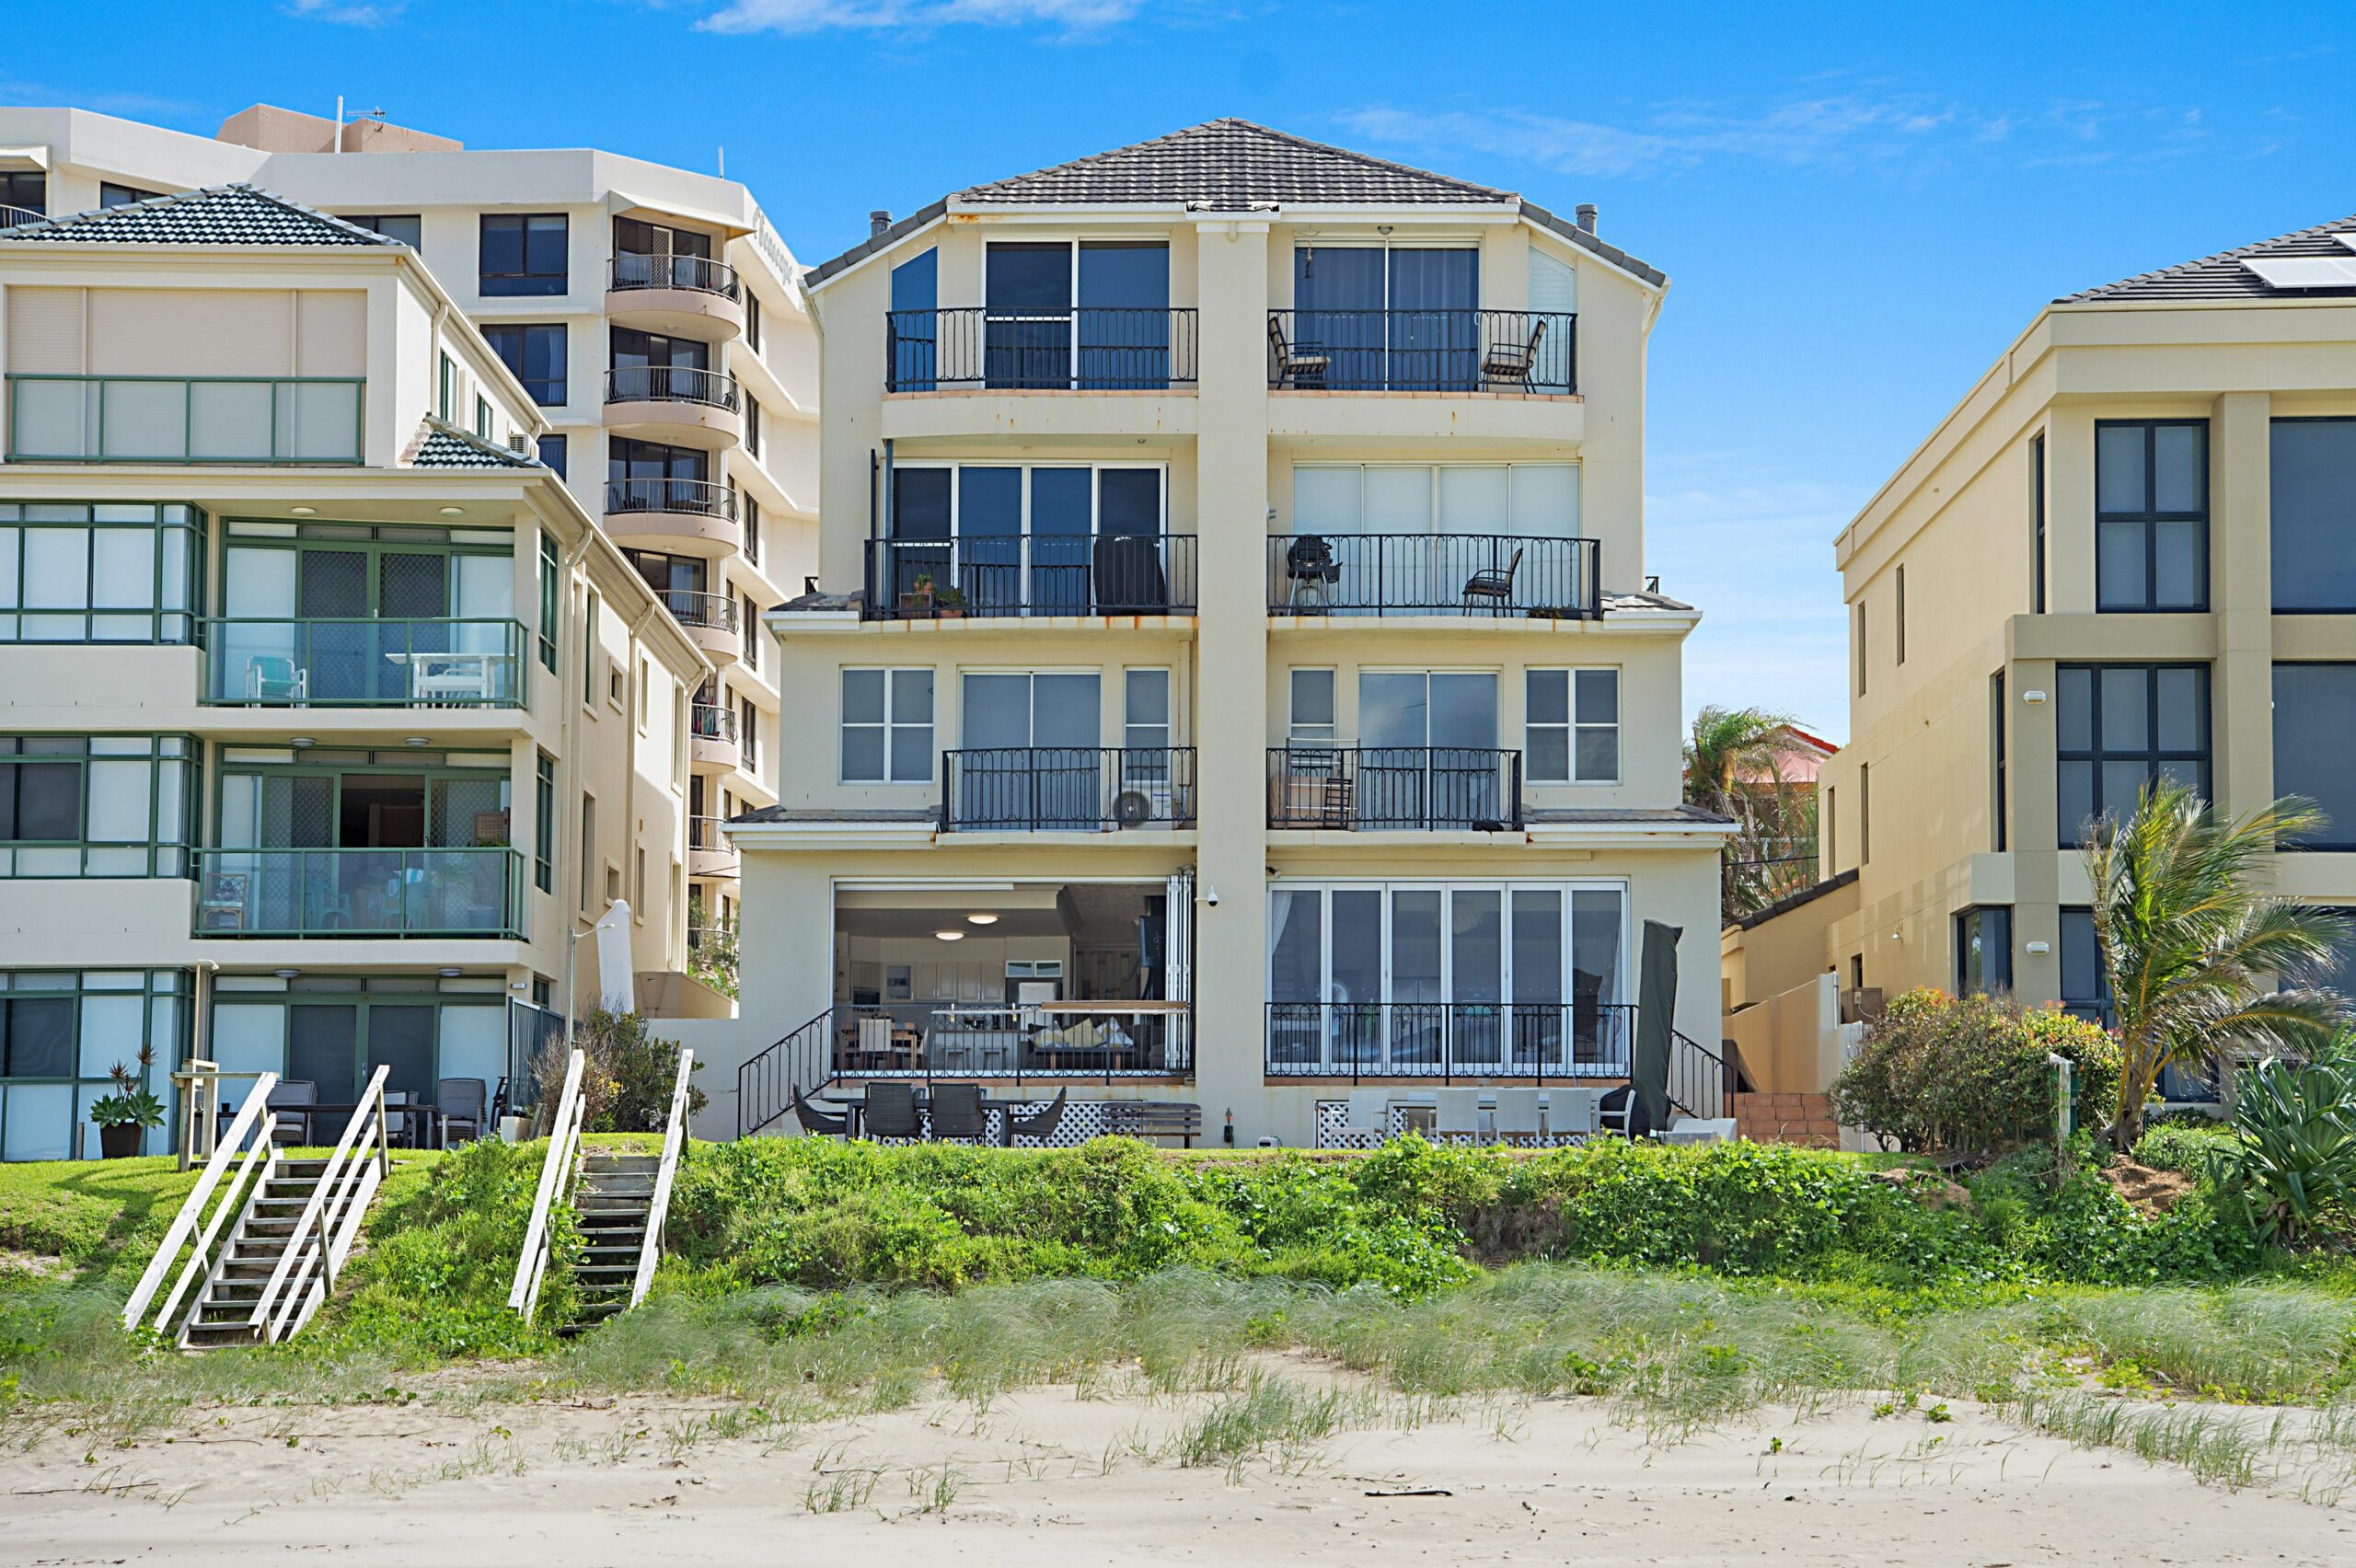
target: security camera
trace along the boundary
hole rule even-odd
[[[1217,907],[1219,903],[1219,896],[1216,889],[1206,887],[1205,899],[1207,907]]]

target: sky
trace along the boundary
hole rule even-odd
[[[871,208],[905,213],[947,191],[1230,114],[1521,193],[1559,213],[1595,202],[1604,236],[1671,275],[1648,367],[1647,570],[1706,616],[1686,650],[1685,703],[1762,707],[1844,739],[1843,628],[1832,537],[2048,301],[2060,294],[2356,212],[2356,6],[2017,4],[1502,5],[1189,0],[10,0],[17,45],[0,63],[0,103],[71,104],[203,133],[255,100],[330,114],[336,98],[478,146],[595,146],[706,171],[724,157],[805,262],[826,259],[862,237]]]

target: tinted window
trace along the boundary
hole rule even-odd
[[[2090,908],[2062,908],[2061,915],[2061,959],[2062,1000],[2065,1010],[2109,1027],[2117,1022],[2107,976],[2102,963]]]
[[[562,325],[516,325],[496,324],[482,328],[485,339],[536,400],[543,406],[561,406],[567,399],[567,330]]]
[[[2356,663],[2277,663],[2273,667],[2273,730],[2275,792],[2279,795],[2299,795],[2316,802],[2327,819],[2323,827],[2294,846],[2303,848],[2356,849]]]
[[[2085,823],[2106,813],[2122,819],[2134,813],[2145,784],[2162,778],[2188,784],[2205,799],[2209,796],[2208,669],[2200,665],[2073,665],[2057,667],[2057,823],[2062,847],[2077,847]]]
[[[2275,420],[2270,433],[2271,600],[2276,610],[2356,610],[2356,419]]]
[[[562,478],[567,474],[567,437],[561,433],[544,435],[538,438],[537,450],[539,460]]]
[[[153,199],[164,192],[105,181],[100,187],[100,208],[105,209]]]
[[[422,249],[422,218],[417,214],[368,214],[364,215],[346,215],[344,221],[384,236],[416,249]]]
[[[74,1076],[73,1040],[74,1000],[62,997],[23,997],[0,1001],[0,1074],[23,1078],[69,1078]]]
[[[0,171],[0,204],[37,215],[46,214],[46,176],[44,171]]]
[[[1956,989],[1958,995],[2005,993],[2012,988],[2009,907],[1981,907],[1964,910],[1956,917],[1957,956]]]
[[[2096,425],[2096,608],[2106,611],[2189,611],[2207,608],[2207,421],[2105,421]]]
[[[82,837],[80,814],[82,766],[79,760],[35,760],[0,759],[0,841],[74,843]]]
[[[566,293],[568,224],[565,214],[484,214],[480,220],[479,254],[480,293],[486,295],[553,295]]]

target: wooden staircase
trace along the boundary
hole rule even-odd
[[[583,1152],[573,1204],[583,1246],[572,1272],[580,1309],[571,1329],[579,1332],[635,1305],[638,1277],[647,1254],[652,1209],[663,1162],[659,1155],[593,1147]]]
[[[178,1338],[182,1348],[198,1350],[263,1342],[263,1328],[251,1320],[294,1239],[297,1227],[321,1184],[329,1162],[324,1159],[286,1159],[274,1158],[230,1235],[217,1266],[209,1274]],[[306,1295],[318,1281],[318,1259],[314,1247],[291,1280],[292,1287]],[[357,1176],[346,1174],[345,1183],[357,1182]]]

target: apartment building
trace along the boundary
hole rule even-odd
[[[415,249],[534,399],[545,422],[536,450],[618,545],[714,667],[692,703],[688,873],[694,943],[736,917],[736,857],[717,824],[740,812],[773,803],[783,725],[777,670],[757,619],[816,571],[816,342],[790,253],[743,184],[595,150],[468,150],[456,141],[368,118],[344,124],[264,105],[233,116],[211,140],[75,110],[0,109],[0,201],[32,213],[77,212],[166,192],[244,181],[387,236]],[[445,421],[473,430],[481,410],[441,386],[433,406]]]
[[[190,1054],[314,1083],[319,1103],[348,1102],[376,1065],[423,1103],[443,1078],[505,1077],[520,1016],[645,984],[684,984],[691,701],[713,665],[589,511],[534,452],[549,427],[535,399],[410,245],[247,186],[228,184],[65,212],[0,230],[0,356],[6,393],[0,467],[0,1159],[63,1158],[87,1143],[87,1109],[112,1067],[152,1047],[151,1089]],[[58,209],[96,193],[12,178],[9,200]]]
[[[2346,532],[2356,504],[2356,217],[2074,294],[2047,306],[1838,537],[1851,636],[1852,741],[1822,767],[1819,810],[1831,888],[1727,942],[1748,967],[1737,1002],[1760,1001],[1830,969],[1843,988],[2007,990],[2103,1017],[2108,1011],[2079,848],[2089,818],[2130,813],[2148,780],[2182,779],[2233,813],[2292,793],[2318,801],[2330,825],[2273,858],[2274,885],[2310,902],[2356,905],[2356,787],[2346,740],[2356,729],[2356,563]]]
[[[1716,860],[1725,827],[1680,805],[1680,650],[1699,615],[1648,585],[1642,533],[1646,343],[1668,283],[1657,270],[1517,195],[1225,120],[937,200],[806,274],[823,348],[818,584],[773,611],[788,709],[804,721],[770,805],[736,817],[748,929],[740,1020],[678,1027],[706,1058],[744,1063],[741,1099],[720,1078],[707,1130],[779,1127],[792,1093],[839,1079],[941,1073],[1202,1107],[1209,1135],[1311,1146],[1337,1133],[1351,1084],[1390,1085],[1398,1115],[1438,1084],[1624,1076],[1641,931],[1652,920],[1687,932],[1677,1008],[1689,1031],[1715,1038]]]

